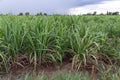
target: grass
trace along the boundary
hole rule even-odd
[[[17,76],[13,78],[14,77],[4,78],[0,78],[0,80],[119,80],[120,78],[120,72],[118,69],[117,73],[113,74],[107,73],[108,74],[104,73],[100,73],[100,75],[101,76],[92,78],[86,73],[82,74],[82,73],[75,72],[71,72],[67,73],[66,71],[66,73],[62,73],[58,72],[53,75],[49,76],[48,76],[43,73],[37,76],[34,76],[27,74],[26,75],[21,77],[17,77]]]
[[[118,16],[0,16],[0,60],[1,72],[4,66],[7,72],[8,70],[9,72],[10,63],[18,62],[17,61],[17,57],[23,55],[27,56],[30,62],[34,64],[34,68],[35,70],[38,63],[42,64],[46,63],[50,63],[62,65],[65,59],[71,60],[72,58],[72,68],[78,70],[80,69],[82,65],[86,66],[90,64],[96,66],[100,71],[99,65],[104,65],[105,67],[104,63],[108,65],[119,65],[120,57],[120,26],[119,21],[120,23],[120,17]],[[18,63],[23,66],[25,65],[19,62]]]
[[[12,79],[17,80],[57,80],[55,79],[60,80],[89,80],[90,79],[88,75],[87,74],[75,73],[63,73],[65,74],[61,73],[57,72],[59,73],[54,74],[56,75],[48,76],[44,75],[46,74],[41,74],[41,75],[34,77],[36,76],[32,76],[28,75],[28,74],[23,77],[19,78],[19,77],[12,78],[8,78],[4,79],[6,78],[1,78],[0,80],[14,80]]]

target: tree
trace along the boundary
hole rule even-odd
[[[98,12],[94,11],[93,15],[96,15],[97,13]]]
[[[26,16],[30,15],[29,12],[26,12],[25,14]]]
[[[119,15],[119,12],[113,12],[112,15]]]
[[[41,11],[40,13],[35,14],[38,15],[36,16],[43,15]]]
[[[107,12],[107,15],[119,15],[119,12],[117,11],[115,12]]]
[[[44,13],[44,15],[47,15],[47,13]]]
[[[112,15],[112,12],[108,12],[107,10],[107,15]]]
[[[43,15],[41,11],[39,14],[42,15]]]
[[[21,16],[23,15],[23,14],[22,12],[17,15]]]

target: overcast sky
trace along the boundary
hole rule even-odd
[[[81,14],[85,13],[97,11],[99,13],[104,13],[108,11],[120,11],[120,0],[0,0],[0,13],[10,13],[17,14],[21,12],[28,12],[32,13],[45,12],[50,14],[54,13],[55,15],[55,13],[64,14],[66,13],[71,14],[78,14],[83,13]]]

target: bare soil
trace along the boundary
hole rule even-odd
[[[72,61],[70,59],[66,58],[63,63],[62,65],[58,64],[56,64],[49,62],[40,64],[39,60],[38,62],[35,70],[33,60],[30,61],[27,56],[23,55],[18,57],[17,57],[15,61],[13,62],[9,62],[9,64],[8,71],[5,71],[5,68],[2,68],[1,70],[0,77],[7,77],[5,78],[10,77],[13,79],[17,76],[18,77],[25,76],[23,75],[28,74],[36,76],[41,73],[43,73],[49,76],[52,75],[57,72],[62,72],[62,73],[66,72],[73,71],[73,72],[77,70],[73,68],[72,67]],[[87,72],[89,73],[91,77],[95,76],[95,74],[99,72],[99,71],[95,65],[88,62],[87,61],[87,65],[83,66],[82,65],[78,71]],[[100,62],[100,64],[104,65],[100,67],[102,67],[106,68],[102,70],[106,70],[107,72],[108,67],[112,66],[106,62],[106,59],[105,61],[103,60],[98,61]],[[112,68],[110,69],[114,71],[114,68]],[[84,65],[84,63],[81,64]]]

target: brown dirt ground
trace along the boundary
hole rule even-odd
[[[71,60],[68,59],[64,60],[63,64],[62,65],[58,64],[50,63],[51,62],[42,64],[39,63],[39,61],[36,67],[36,71],[34,68],[33,61],[29,61],[27,57],[28,56],[23,56],[21,57],[16,58],[16,60],[12,63],[13,62],[9,62],[9,66],[8,73],[7,71],[6,73],[4,68],[0,71],[2,71],[0,74],[1,79],[3,77],[5,77],[6,78],[11,76],[12,80],[15,80],[13,79],[17,76],[18,77],[24,76],[24,75],[29,73],[31,75],[37,76],[38,74],[43,73],[49,76],[52,75],[57,72],[63,72],[61,73],[72,71],[77,71],[74,69],[72,69],[72,64]],[[98,71],[93,64],[87,63],[89,65],[84,66],[80,66],[82,67],[78,70],[84,72],[86,73],[87,71],[90,75],[91,76],[93,77]],[[103,62],[100,63],[102,64],[105,64],[106,66],[106,64],[102,59],[101,61],[103,61]]]

